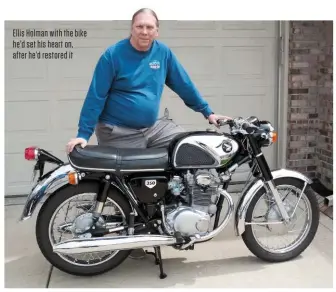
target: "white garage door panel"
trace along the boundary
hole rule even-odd
[[[50,83],[50,90],[54,91],[58,91],[59,90],[72,92],[75,91],[87,91],[89,87],[92,77],[93,76],[87,76],[85,77],[75,77],[71,78],[53,79]],[[82,96],[85,97],[85,96],[86,95]]]
[[[264,58],[265,52],[264,47],[230,47],[228,48],[223,48],[222,54],[225,66],[221,67],[226,74],[231,75],[246,75],[244,76],[238,76],[245,78],[256,78],[256,76],[265,75],[264,68]]]
[[[202,38],[206,37],[217,38],[234,37],[245,38],[256,37],[260,38],[267,37],[274,37],[276,29],[276,23],[272,22],[253,21],[239,22],[233,22],[229,21],[225,22],[200,22],[196,21],[192,23],[188,21],[172,21],[170,22],[166,22],[161,24],[161,36],[169,37],[174,38],[184,38],[189,37]]]
[[[39,146],[44,147],[48,149],[54,149],[53,141],[50,137],[50,132],[44,132],[44,133],[36,131],[30,131],[29,134],[25,131],[15,131],[11,132],[6,132],[5,147],[5,152],[9,154],[20,154],[23,160],[24,148],[32,146]]]
[[[19,154],[6,154],[5,159],[5,175],[8,186],[13,186],[13,187],[17,184],[23,184],[27,185],[30,182],[32,174],[32,170],[33,164],[29,163],[22,163],[22,162],[24,158],[24,152],[23,152]],[[20,165],[20,167],[16,168],[12,167],[15,165]]]
[[[207,97],[206,99],[213,111],[219,114],[235,117],[246,117],[254,115],[258,117],[262,120],[267,120],[273,123],[276,123],[276,119],[274,106],[274,102],[266,95],[242,96],[237,95],[235,96],[230,96],[222,95],[222,98],[214,97]],[[200,113],[196,113],[192,110],[186,107],[180,98],[166,97],[162,99],[161,111],[160,112],[162,116],[166,107],[169,109],[169,115],[176,123],[185,125],[193,123],[199,125],[203,129],[207,128],[210,126]],[[265,108],[269,108],[269,110],[265,112]],[[255,106],[261,104],[264,106]]]
[[[78,122],[79,114],[78,109],[80,109],[81,108],[83,104],[83,100],[64,100],[57,102],[55,105],[55,113],[60,113],[57,115],[55,115],[54,121],[55,129],[60,130],[76,130]]]
[[[6,91],[9,92],[16,92],[18,97],[21,96],[21,100],[22,98],[23,100],[22,96],[28,91],[41,91],[48,92],[50,89],[51,82],[47,79],[35,78],[28,79],[24,78],[13,79],[5,78],[6,86]]]
[[[259,94],[251,95],[223,95],[223,104],[225,111],[229,111],[232,116],[239,116],[246,117],[249,115],[255,115],[262,119],[270,118],[276,120],[274,116],[276,109],[274,108],[275,104],[272,98],[274,96],[274,92],[271,92],[271,90],[266,90],[269,88],[261,88],[265,90]]]
[[[6,87],[5,90],[5,101],[11,101],[9,102],[20,101],[44,101],[57,98],[57,97],[56,93],[48,91],[49,92],[43,91],[21,91],[23,92],[18,91],[13,88]],[[6,110],[5,113],[6,115]]]
[[[257,43],[252,39],[241,39],[239,44],[234,44],[236,39],[229,39],[225,41],[231,45],[225,45],[224,39],[212,39],[211,43],[207,42],[207,47],[197,39],[188,38],[183,41],[189,44],[183,47],[171,45],[172,50],[177,56],[190,75],[192,79],[196,82],[198,87],[203,86],[218,86],[222,87],[235,85],[244,86],[274,86],[276,79],[276,54],[275,39],[258,39]]]
[[[50,110],[48,101],[19,101],[15,102],[5,102],[5,116],[6,132],[13,131],[47,131],[49,126],[49,117]]]
[[[34,163],[30,162],[24,160],[24,151],[19,154],[5,154],[5,171],[6,191],[6,195],[27,194],[31,188],[31,182],[33,171]],[[56,165],[46,164],[45,169],[45,173],[54,168]],[[53,154],[55,152],[50,152]]]
[[[214,68],[214,64],[216,64],[216,60],[215,47],[209,46],[200,46],[202,47],[194,46],[188,46],[184,47],[175,47],[174,52],[179,60],[183,60],[183,64],[182,64],[185,68],[187,72],[191,72],[190,75],[194,82],[201,80],[205,82],[208,80],[212,81],[213,79]]]
[[[217,29],[218,25],[219,24],[215,21],[171,21],[167,22],[163,22],[161,26],[162,31],[163,30],[168,29],[176,33],[177,31],[181,31],[185,30],[190,31],[196,30],[205,31],[213,30]]]
[[[244,38],[238,38],[232,37],[228,38],[218,37],[209,37],[201,38],[193,37],[186,35],[183,39],[183,44],[181,39],[177,38],[169,38],[165,37],[165,34],[161,33],[162,37],[160,39],[169,46],[173,50],[178,47],[193,46],[207,46],[214,47],[212,46],[235,47],[243,47],[247,46],[254,47],[258,47],[263,46],[268,43],[270,43],[276,38],[260,38],[256,37]]]
[[[94,69],[96,65],[99,58],[103,51],[99,48],[87,48],[83,49],[79,49],[73,50],[74,54],[72,59],[65,62],[61,62],[54,60],[48,61],[48,65],[49,77],[55,80],[57,79],[85,77],[92,77]]]
[[[13,79],[25,78],[30,79],[39,79],[39,82],[44,82],[40,79],[45,79],[47,71],[47,64],[43,62],[36,62],[34,65],[34,70],[32,70],[32,62],[29,60],[20,60],[20,61],[12,59],[12,54],[17,51],[11,50],[9,50],[8,54],[9,54],[7,58],[5,60],[6,66],[5,64],[6,72],[6,78]]]
[[[250,33],[250,36],[256,37],[260,37],[259,33],[263,32],[264,33],[264,37],[274,37],[276,30],[276,22],[270,21],[240,21],[242,22],[236,21],[226,21],[221,23],[221,27],[223,30],[230,31],[238,32],[241,31],[246,31]],[[242,36],[236,35],[240,38]]]
[[[22,194],[29,192],[33,163],[24,160],[24,148],[35,144],[66,160],[65,146],[70,138],[76,136],[79,114],[92,78],[93,71],[102,52],[110,45],[129,35],[130,29],[130,21],[78,22],[63,21],[65,22],[5,22],[5,114],[5,195]],[[263,119],[269,120],[276,125],[277,43],[277,22],[249,21],[239,22],[227,21],[160,21],[160,40],[167,44],[177,56],[192,78],[200,92],[216,113],[232,116],[243,116],[256,115]],[[52,40],[73,41],[74,59],[65,61],[49,60],[12,60],[12,54],[17,50],[13,49],[12,28],[59,29],[85,29],[88,33],[87,38],[53,38]],[[173,119],[187,130],[203,130],[214,127],[209,125],[202,115],[187,108],[181,99],[169,89],[165,87],[160,110],[161,117],[167,107]],[[267,157],[274,166],[275,159],[274,147],[265,151]],[[240,169],[233,178],[239,180],[246,176],[246,169]],[[97,144],[96,138],[94,134],[88,143]],[[63,50],[47,49],[42,51],[65,51]]]
[[[225,78],[225,83],[228,83],[232,85],[232,83],[249,86],[274,86],[275,82],[276,71],[274,70],[276,62],[275,47],[265,41],[265,45],[257,47],[251,46],[247,43],[245,47],[223,47],[221,53],[223,66],[221,66],[221,74],[223,74]]]
[[[84,100],[87,94],[87,91],[89,87],[89,83],[88,83],[86,89],[81,90],[65,91],[64,90],[57,92],[54,93],[57,94],[57,101],[66,100],[79,100],[83,103]],[[87,82],[92,82],[90,78],[90,81]],[[79,108],[78,110],[80,110]]]

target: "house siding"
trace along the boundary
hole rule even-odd
[[[312,178],[318,177],[324,185],[329,188],[333,189],[333,175],[332,168],[333,160],[332,156],[333,130],[333,52],[333,25],[332,21],[292,21],[290,25],[289,48],[288,117],[287,167],[302,172]]]

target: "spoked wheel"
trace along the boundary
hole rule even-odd
[[[304,186],[303,182],[294,178],[281,178],[274,181],[277,189],[286,209],[288,214],[291,218],[290,222],[286,224],[282,222],[280,212],[271,193],[267,192],[263,187],[253,198],[247,211],[245,223],[245,231],[242,237],[246,245],[254,255],[266,261],[275,262],[287,261],[296,257],[302,253],[310,244],[314,238],[319,224],[319,209],[317,200],[313,192],[308,185],[302,194],[302,190]]]
[[[42,207],[37,219],[36,230],[36,236],[38,244],[43,254],[50,263],[61,270],[68,273],[76,275],[94,275],[102,273],[114,268],[126,259],[130,252],[129,250],[118,251],[96,252],[88,252],[80,254],[74,254],[60,255],[53,252],[52,247],[54,244],[63,242],[70,239],[91,237],[90,233],[84,231],[89,228],[92,218],[92,212],[99,187],[98,184],[85,182],[75,187],[71,186],[65,188],[56,193],[48,199]],[[127,224],[131,210],[129,203],[120,193],[113,189],[110,189],[99,223],[104,223],[111,229],[122,226]],[[107,236],[126,235],[125,231],[118,231]],[[115,218],[110,223],[109,218]]]

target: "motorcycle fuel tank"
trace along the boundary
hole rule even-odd
[[[175,168],[215,168],[225,166],[235,155],[239,149],[239,144],[229,136],[223,134],[207,132],[190,132],[175,141],[172,156],[172,163]]]

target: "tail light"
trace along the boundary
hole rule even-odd
[[[29,147],[25,149],[25,159],[28,160],[37,160],[38,158],[39,148],[37,147]]]

